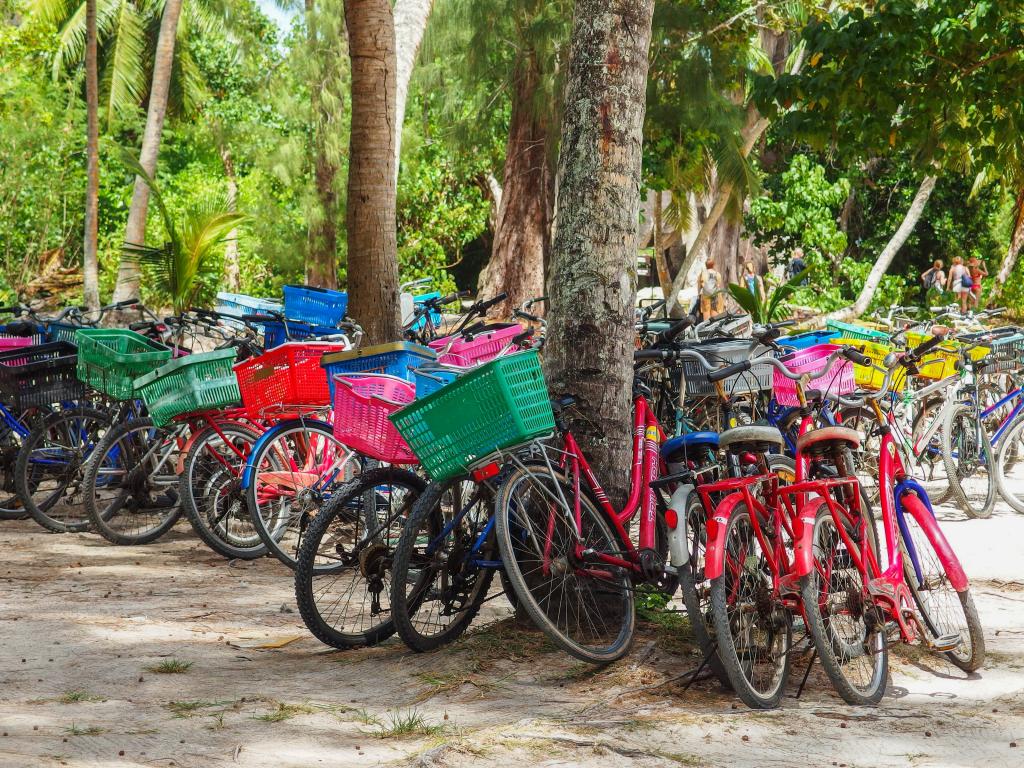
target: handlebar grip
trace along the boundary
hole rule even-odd
[[[672,351],[666,350],[652,349],[634,350],[633,357],[635,362],[651,360],[666,360],[670,355]]]
[[[453,303],[459,300],[464,292],[454,292],[439,298],[435,301],[430,303],[440,306]]]
[[[140,303],[140,300],[137,298],[131,298],[109,305],[112,308],[118,308],[130,306],[135,305]]]
[[[512,338],[512,343],[519,347],[522,343],[530,339],[534,334],[534,329],[526,329],[521,333]]]
[[[527,320],[531,322],[541,323],[544,321],[539,316],[526,312],[522,310],[516,310],[512,313],[514,317],[523,319]]]
[[[842,354],[848,360],[856,364],[864,366],[872,365],[871,359],[859,351],[851,347],[844,347]]]
[[[693,317],[687,316],[675,323],[668,329],[658,334],[656,343],[666,343],[671,341],[682,332],[693,325]]]
[[[21,305],[13,305],[8,307],[0,307],[0,314],[17,314],[26,311],[25,307]]]
[[[238,317],[239,320],[243,322],[253,323],[266,322],[272,322],[278,320],[278,316],[266,314],[246,314]]]
[[[154,324],[149,321],[142,321],[138,322],[133,322],[128,325],[128,329],[134,331],[138,331],[145,330],[151,328]]]
[[[500,303],[508,298],[508,293],[503,291],[494,297],[480,304],[480,310],[484,311]]]
[[[717,382],[731,377],[744,372],[750,370],[752,364],[747,360],[706,373],[710,382]]]
[[[945,339],[945,334],[940,334],[932,337],[926,340],[911,351],[908,356],[912,360],[917,360],[942,343]]]

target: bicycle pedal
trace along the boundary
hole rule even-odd
[[[925,643],[930,650],[943,653],[953,651],[957,649],[961,644],[962,640],[959,634],[948,634],[939,637],[932,640],[924,639]]]

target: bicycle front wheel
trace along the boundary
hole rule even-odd
[[[1008,429],[999,443],[996,459],[993,467],[996,483],[1000,496],[1017,512],[1024,513],[1024,462],[1018,459],[1024,451],[1024,417],[1019,417]]]
[[[967,403],[962,403],[949,410],[942,428],[943,458],[951,491],[961,509],[971,518],[986,518],[992,515],[996,495],[993,453],[989,437],[983,421],[979,419],[975,408]]]
[[[309,524],[335,489],[351,479],[359,469],[356,455],[334,437],[331,426],[322,422],[302,419],[277,425],[264,435],[250,457],[247,502],[253,525],[269,552],[290,568],[294,569],[298,552]]]
[[[149,418],[141,418],[111,428],[95,447],[84,474],[84,497],[91,524],[109,542],[120,545],[147,544],[157,539],[173,527],[181,513],[176,470],[181,458],[182,436],[178,424],[157,429]]]
[[[936,521],[922,501],[914,493],[906,493],[901,500],[904,512],[901,521],[901,529],[905,576],[926,629],[933,638],[943,644],[955,643],[955,647],[943,653],[955,666],[967,672],[973,672],[982,666],[985,656],[985,642],[982,628],[969,587],[959,591],[953,586],[939,551],[948,550]]]
[[[502,561],[522,607],[553,643],[575,657],[591,663],[606,664],[627,654],[635,633],[635,603],[629,569],[607,560],[623,556],[623,545],[601,511],[587,494],[580,492],[578,524],[573,513],[573,489],[566,477],[540,464],[513,468],[500,489],[495,505],[495,525]]]

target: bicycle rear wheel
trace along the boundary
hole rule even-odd
[[[89,518],[84,505],[84,468],[93,450],[112,423],[110,414],[95,408],[83,406],[50,414],[25,440],[19,452],[15,469],[16,490],[26,509],[35,521],[48,530],[59,533],[83,531],[89,529]]]
[[[0,520],[14,520],[25,519],[30,516],[17,492],[16,475],[16,464],[23,442],[33,430],[39,426],[51,411],[47,409],[31,408],[17,414],[7,410],[0,419]]]
[[[265,433],[251,454],[246,498],[253,525],[269,552],[290,568],[294,569],[297,555],[308,526],[335,489],[352,478],[358,470],[357,456],[334,437],[331,425],[318,421],[302,419],[279,424]]]
[[[480,561],[494,561],[496,555],[492,519],[493,491],[485,485],[460,478],[452,481],[430,484],[417,502],[395,549],[391,601],[396,629],[404,642],[415,651],[429,651],[454,641],[467,630],[487,595],[496,569],[482,565]]]
[[[961,403],[949,410],[942,428],[943,458],[952,495],[962,510],[971,518],[986,518],[992,515],[996,495],[994,461],[990,439],[983,421],[979,419],[975,408],[972,404]]]
[[[959,592],[953,586],[939,552],[949,547],[940,541],[942,535],[934,518],[921,500],[914,493],[906,493],[901,500],[904,512],[901,519],[901,529],[906,579],[926,628],[933,638],[960,638],[956,647],[943,654],[956,666],[967,672],[973,672],[982,666],[985,656],[985,644],[983,631],[969,587]]]
[[[183,426],[175,424],[160,428],[155,427],[150,418],[140,418],[112,427],[97,444],[84,473],[84,494],[86,507],[92,527],[111,543],[122,545],[147,544],[157,539],[173,527],[181,513],[176,470],[181,457]]]
[[[397,542],[416,501],[424,491],[425,481],[410,471],[394,467],[385,467],[366,471],[339,488],[312,521],[299,549],[295,573],[295,595],[305,625],[320,641],[337,648],[348,648],[379,643],[395,632],[391,582]]]
[[[185,459],[179,491],[185,513],[199,538],[214,551],[227,558],[254,559],[262,556],[268,552],[252,523],[241,482],[242,471],[249,453],[259,434],[254,428],[240,423],[225,423],[208,427],[195,438]]]
[[[513,468],[500,489],[495,505],[495,527],[504,566],[521,605],[539,628],[558,646],[578,659],[604,665],[627,654],[635,633],[635,610],[633,589],[628,568],[602,561],[600,555],[622,556],[624,547],[596,504],[584,492],[580,494],[580,522],[577,526],[572,510],[560,501],[573,499],[572,487],[563,474],[548,471],[544,463]]]
[[[773,597],[772,575],[754,529],[750,512],[741,502],[735,506],[728,522],[724,542],[724,567],[722,575],[711,581],[711,608],[720,659],[733,689],[743,702],[752,708],[763,709],[776,707],[781,699],[789,670],[792,645],[792,620],[788,610]]]
[[[801,593],[808,630],[814,643],[823,667],[837,692],[847,703],[855,705],[876,704],[884,694],[888,670],[888,647],[886,642],[884,616],[873,604],[863,575],[857,567],[824,500],[818,500],[819,508],[813,525],[814,569],[801,579]],[[851,532],[858,538],[869,533],[865,521]],[[873,539],[868,535],[870,546],[874,548]]]

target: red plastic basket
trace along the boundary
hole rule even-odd
[[[509,345],[512,339],[523,332],[523,328],[516,323],[509,326],[476,334],[470,340],[459,336],[448,336],[430,342],[429,346],[439,353],[438,363],[467,367],[485,363],[493,359]],[[513,346],[508,352],[517,352],[518,347]]]
[[[415,384],[393,376],[371,374],[367,375],[338,375],[334,377],[334,435],[343,444],[368,457],[394,464],[417,464],[417,459],[388,417],[415,399]]]
[[[299,407],[321,407],[331,404],[326,374],[320,366],[320,357],[326,353],[344,350],[346,345],[321,342],[281,344],[259,356],[238,364],[234,368],[238,381],[240,394],[245,408],[251,412],[262,413],[268,410]]]
[[[794,373],[816,373],[824,368],[829,357],[842,347],[832,344],[819,344],[780,358],[782,362]],[[854,392],[856,387],[853,365],[848,360],[838,359],[825,376],[811,381],[806,387],[838,395],[845,395]],[[798,406],[799,402],[795,382],[773,367],[773,390],[775,399],[779,404],[787,406]]]

